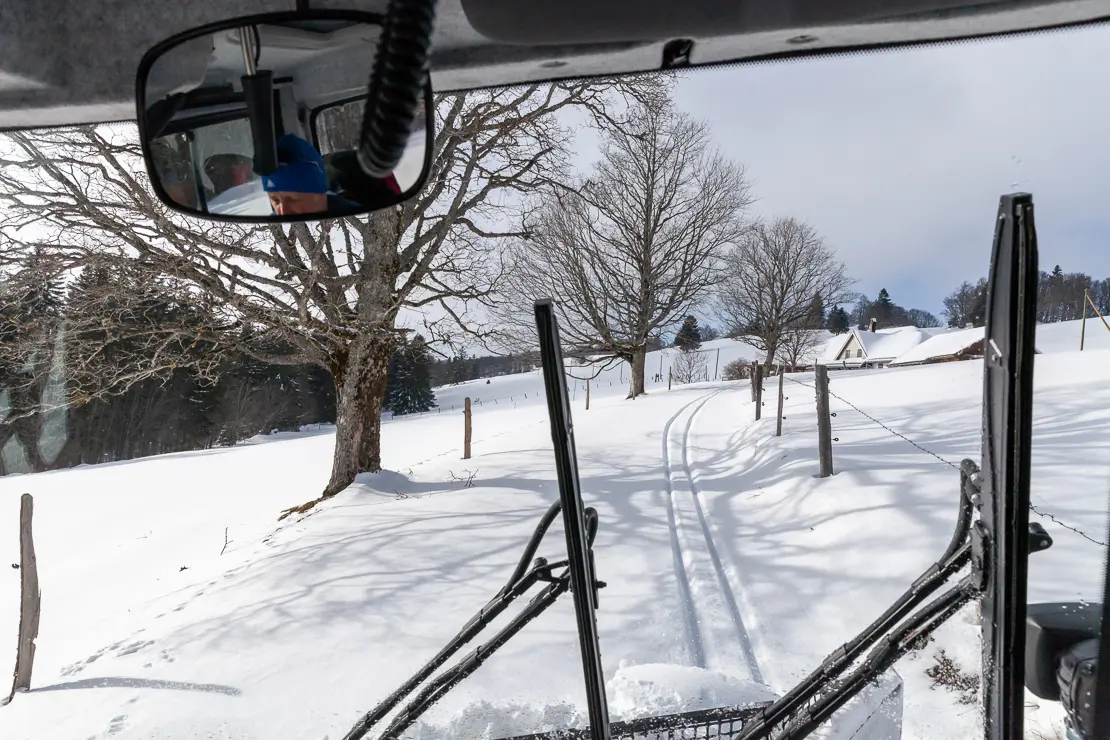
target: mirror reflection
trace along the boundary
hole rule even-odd
[[[324,218],[362,213],[398,204],[418,186],[425,171],[428,107],[420,104],[404,155],[393,172],[385,178],[369,177],[358,164],[357,155],[369,75],[374,61],[380,28],[377,24],[330,18],[234,26],[179,41],[151,62],[142,84],[146,152],[162,196],[179,209],[205,215],[262,221],[277,217]]]

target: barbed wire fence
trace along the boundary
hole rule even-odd
[[[903,440],[923,453],[928,455],[959,472],[961,466],[948,460],[864,411],[851,402],[829,389],[828,394],[855,411],[863,417],[886,431],[890,434]],[[1099,546],[1106,547],[1107,543],[1093,537],[1076,527],[1063,522],[1055,515],[1039,508],[1030,502],[1030,510],[1039,515]],[[787,381],[809,388],[816,393],[817,389],[815,384],[807,383],[797,379],[784,376]]]
[[[546,400],[542,389],[494,397],[487,397],[475,393],[472,397],[473,411],[487,408],[515,408],[515,404],[522,400]],[[463,413],[463,401],[458,401],[435,406],[426,411],[395,415],[387,410],[381,414],[384,421],[412,419],[432,415],[454,412]],[[617,381],[609,377],[588,379],[594,388],[622,387],[629,379],[623,375]],[[587,380],[568,374],[567,379],[571,402],[577,401],[577,390],[586,391]],[[666,383],[666,376],[653,374],[645,378],[645,385],[660,385]],[[451,389],[456,386],[447,385],[438,389]],[[477,384],[475,388],[482,388],[485,384]]]

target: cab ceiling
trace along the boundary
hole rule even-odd
[[[439,0],[432,63],[432,84],[436,90],[454,90],[546,80],[660,69],[680,38],[692,41],[676,62],[699,65],[782,56],[817,54],[834,50],[980,36],[1110,19],[1110,0],[1020,0],[1013,2],[969,2],[956,0]],[[133,0],[0,0],[0,129],[133,119],[135,71],[143,52],[156,43],[183,30],[237,16],[298,9],[296,0],[175,0],[168,2]],[[311,0],[312,8],[343,8],[385,12],[386,0]]]

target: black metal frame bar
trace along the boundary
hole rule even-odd
[[[975,567],[984,586],[982,608],[984,708],[984,735],[987,740],[1019,740],[1023,737],[1025,621],[1027,601],[1031,439],[1036,316],[1037,244],[1031,194],[1019,193],[1001,196],[994,239],[986,312],[981,497],[983,510],[974,534],[979,555]]]
[[[1093,725],[1093,737],[1097,740],[1110,740],[1110,550],[1108,550],[1105,566],[1099,639],[1100,640],[1094,702],[1095,702],[1095,713]],[[1106,542],[1110,543],[1110,524],[1108,530]],[[1108,515],[1110,515],[1110,506],[1108,506]]]
[[[609,718],[595,613],[598,603],[597,584],[593,560],[585,534],[583,508],[571,417],[558,324],[552,300],[546,299],[535,302],[534,310],[540,348],[542,367],[554,449],[556,469],[562,506],[571,584],[582,660],[589,720],[592,740],[610,740]]]

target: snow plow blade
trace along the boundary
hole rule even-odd
[[[760,702],[741,706],[724,707],[614,722],[609,725],[613,740],[686,740],[690,738],[710,738],[714,740],[732,740],[741,736],[745,724],[769,706],[771,702]],[[900,740],[902,734],[903,682],[896,672],[890,671],[857,696],[830,720],[825,740]],[[590,740],[589,728],[574,728],[503,738],[497,740]]]

